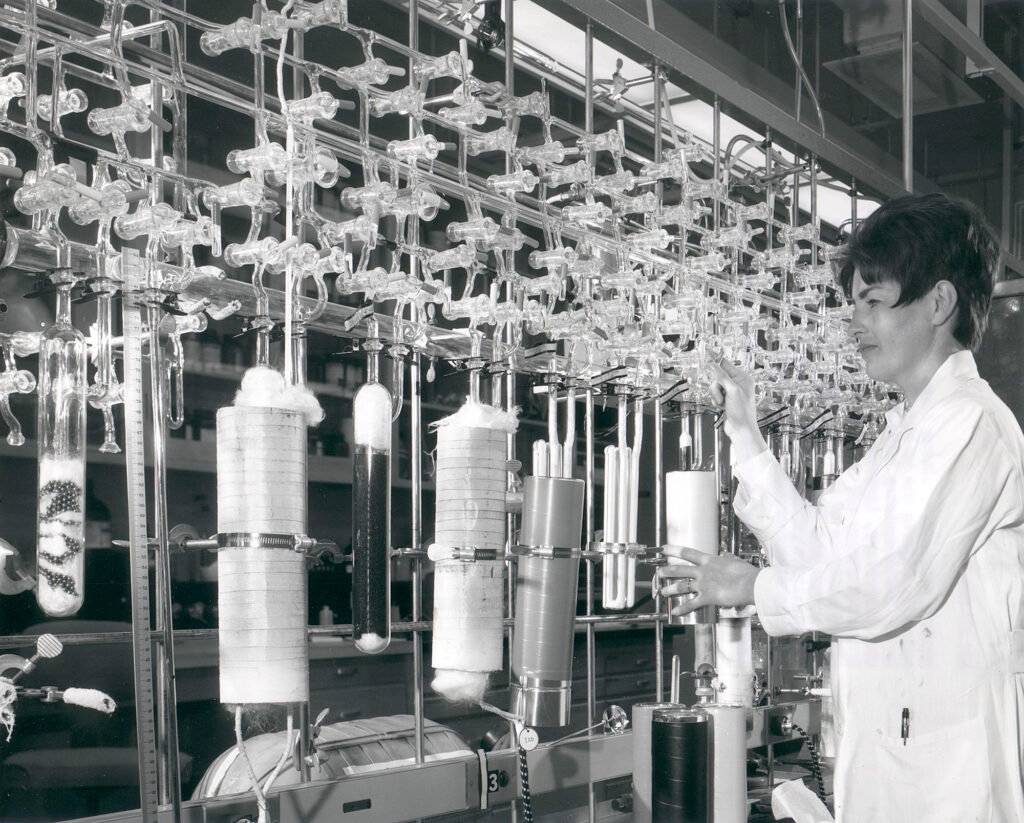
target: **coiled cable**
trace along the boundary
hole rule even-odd
[[[796,724],[792,724],[792,729],[799,734],[806,744],[811,760],[811,771],[817,785],[817,793],[822,802],[826,802],[826,795],[821,767],[820,760],[817,750],[811,738],[806,731]]]
[[[529,781],[527,757],[527,752],[522,746],[518,746],[518,751],[521,783],[522,787],[522,806],[525,823],[533,823],[533,817]]]

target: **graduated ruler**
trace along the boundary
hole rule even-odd
[[[133,657],[139,767],[140,805],[143,823],[156,823],[158,808],[158,771],[152,660],[149,585],[149,546],[146,504],[144,412],[142,356],[142,269],[139,251],[126,247],[122,252],[121,266],[123,278],[122,288],[126,477],[128,494]]]

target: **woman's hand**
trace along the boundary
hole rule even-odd
[[[723,360],[720,364],[712,367],[713,382],[710,388],[712,399],[725,414],[724,429],[732,444],[736,455],[741,460],[755,455],[768,448],[758,426],[753,377],[740,368]]]
[[[673,615],[682,615],[707,605],[730,607],[741,607],[754,603],[754,584],[761,569],[731,555],[709,555],[697,550],[678,546],[664,546],[665,555],[687,561],[694,565],[678,564],[668,564],[658,569],[661,596],[695,595],[671,610]]]

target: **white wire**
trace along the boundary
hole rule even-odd
[[[242,705],[237,705],[235,711],[235,725],[236,745],[246,764],[250,777],[252,786],[256,796],[259,813],[259,822],[263,823],[267,820],[268,810],[267,802],[243,742],[241,725]]]
[[[290,712],[287,717],[287,722],[285,742],[281,755],[269,777],[263,785],[263,791],[264,795],[268,794],[272,786],[284,765],[290,756],[292,751],[293,719]],[[264,821],[261,817],[258,823],[269,823],[269,821]]]

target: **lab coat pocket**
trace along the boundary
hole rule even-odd
[[[914,735],[912,722],[906,745],[901,739],[883,739],[879,748],[876,766],[877,789],[884,796],[879,809],[889,807],[882,816],[874,819],[960,823],[991,821],[990,793],[991,789],[987,736],[983,721],[978,717],[929,734]]]

